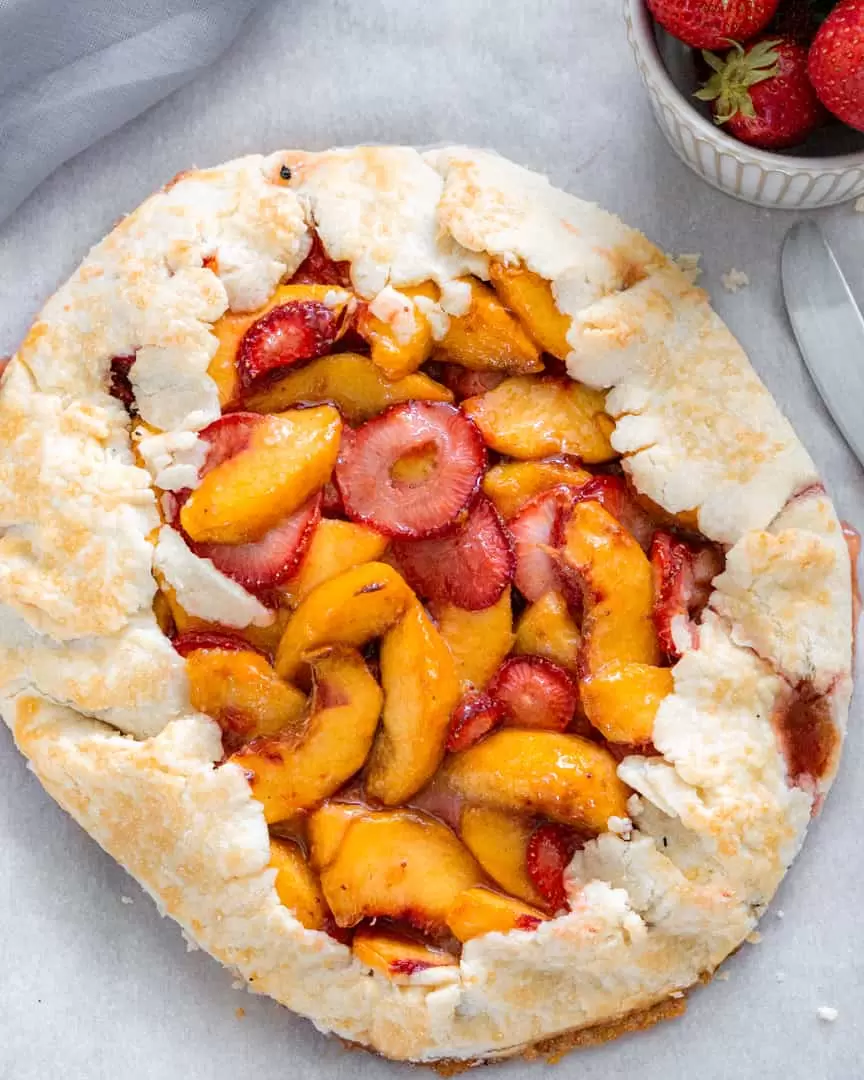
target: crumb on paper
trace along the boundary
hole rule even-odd
[[[750,282],[748,274],[733,267],[727,272],[721,275],[721,282],[725,290],[731,293],[736,293],[742,288],[749,286]]]
[[[785,972],[780,971],[776,971],[775,977],[777,982],[784,982],[786,978]]]
[[[746,940],[749,944],[753,945],[757,945],[761,942],[763,938],[762,934],[758,931],[754,930],[749,934],[747,935]]]
[[[121,903],[125,905],[129,905],[134,904],[134,899],[127,895],[122,895],[120,898]]]
[[[672,257],[672,261],[676,264],[683,274],[690,280],[691,284],[696,284],[701,275],[702,271],[699,265],[701,258],[701,253],[681,253]]]
[[[238,1020],[243,1019],[246,1014],[244,1007],[238,1007],[235,1011],[235,1015]]]
[[[243,980],[237,979],[231,983],[231,988],[238,991],[244,989],[246,984]]]
[[[837,1008],[829,1006],[820,1006],[817,1010],[817,1014],[820,1019],[826,1022],[833,1022],[837,1020],[839,1013]]]
[[[856,212],[864,214],[864,196],[860,196],[856,201],[854,205],[854,208]]]
[[[726,970],[721,970],[715,974],[714,978],[720,981],[728,981],[730,977],[730,973]]]
[[[785,913],[783,909],[778,909],[775,913],[776,917],[781,920],[785,917]]]

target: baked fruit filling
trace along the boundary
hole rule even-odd
[[[398,981],[457,963],[462,943],[489,932],[529,931],[568,909],[567,866],[579,845],[608,828],[625,828],[629,791],[617,775],[617,763],[628,753],[650,754],[654,717],[672,686],[671,662],[698,642],[699,621],[723,553],[692,530],[693,514],[673,519],[631,489],[612,446],[603,394],[566,377],[568,319],[557,310],[549,283],[522,267],[492,263],[489,283],[471,279],[449,285],[447,298],[431,281],[364,301],[352,294],[347,265],[332,262],[316,237],[310,256],[260,311],[225,315],[213,328],[219,344],[209,370],[219,389],[223,415],[202,431],[198,487],[159,493],[163,516],[192,552],[258,599],[269,614],[240,630],[204,620],[183,609],[181,596],[161,577],[156,615],[187,664],[192,705],[220,724],[226,765],[241,767],[269,825],[278,896],[307,929],[326,931],[351,946],[358,960]],[[113,364],[111,390],[134,415],[130,356]]]

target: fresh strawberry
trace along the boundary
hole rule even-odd
[[[698,647],[698,620],[710,596],[712,579],[722,571],[722,558],[717,548],[712,545],[696,545],[688,543],[666,532],[658,531],[654,537],[651,549],[651,559],[654,577],[654,598],[653,617],[661,645],[670,657],[678,659],[686,650]]]
[[[211,543],[190,543],[190,547],[199,557],[210,559],[218,570],[247,589],[255,591],[277,585],[287,579],[294,572],[307,549],[321,516],[322,494],[318,493],[256,541],[239,545]]]
[[[458,517],[476,494],[487,461],[482,438],[474,423],[451,404],[411,401],[392,406],[343,439],[334,479],[349,519],[366,524],[389,536],[415,539],[438,536],[456,527]]]
[[[472,693],[463,697],[452,714],[447,742],[447,750],[451,752],[460,752],[469,748],[502,723],[504,716],[502,706],[484,693]]]
[[[808,67],[809,78],[821,102],[837,117],[852,128],[864,131],[864,0],[841,0],[828,16],[820,28],[811,46]]]
[[[547,902],[551,910],[557,912],[567,906],[567,895],[564,880],[564,873],[578,846],[578,838],[571,830],[560,824],[548,823],[539,826],[530,837],[526,853],[526,868],[531,881]]]
[[[137,413],[134,392],[130,378],[131,369],[136,359],[135,355],[114,356],[111,361],[109,380],[109,393],[123,405],[129,415],[134,417]]]
[[[409,584],[418,594],[429,600],[452,603],[466,610],[481,610],[495,603],[513,578],[514,556],[507,533],[493,504],[483,496],[478,496],[457,530],[442,537],[420,540],[402,540],[394,542],[391,551],[393,559]]]
[[[313,233],[312,244],[309,254],[297,270],[291,279],[291,284],[324,284],[347,288],[351,287],[350,262],[336,262],[328,256],[318,235]]]
[[[336,341],[340,327],[340,317],[323,302],[308,300],[297,300],[275,307],[250,326],[241,340],[237,352],[237,366],[243,387],[248,387],[265,375],[320,356],[328,352]]]
[[[505,373],[497,371],[474,371],[455,364],[443,363],[438,366],[435,377],[452,391],[457,401],[459,401],[482,394],[497,387],[506,377]]]
[[[643,549],[649,551],[655,526],[649,514],[638,502],[632,490],[623,477],[612,475],[600,475],[592,478],[576,491],[575,496],[576,501],[594,500],[598,502],[618,520],[620,524],[632,534]]]
[[[778,8],[779,0],[647,0],[647,6],[654,17],[668,33],[694,48],[705,49],[722,49],[729,45],[730,40],[747,41],[761,31],[769,22]]]
[[[181,656],[186,657],[192,652],[200,650],[217,649],[225,651],[250,651],[259,652],[256,648],[246,641],[227,632],[204,630],[195,630],[182,633],[173,639],[172,643],[174,648]]]
[[[712,53],[704,53],[705,59],[715,72],[695,96],[710,103],[715,122],[736,138],[749,145],[767,149],[783,149],[800,143],[824,120],[825,114],[807,73],[807,50],[790,38],[766,37],[744,47],[738,44],[722,58]]]
[[[513,538],[516,561],[515,585],[528,601],[533,602],[539,599],[548,591],[560,588],[559,562],[554,551],[562,522],[573,502],[575,489],[561,485],[540,494],[527,502],[520,512],[508,522],[508,528]]]
[[[564,669],[545,658],[533,655],[512,657],[503,663],[487,688],[489,696],[503,707],[506,726],[563,731],[568,727],[579,705],[579,686]]]

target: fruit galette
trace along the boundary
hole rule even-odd
[[[648,1023],[721,962],[752,930],[795,854],[836,769],[850,691],[852,589],[845,537],[809,457],[705,297],[660,251],[615,218],[494,155],[464,150],[362,149],[253,157],[182,175],[119,224],[48,303],[6,371],[0,392],[0,630],[3,715],[46,789],[143,884],[189,936],[249,982],[327,1030],[398,1059],[475,1059],[505,1055],[562,1032]]]

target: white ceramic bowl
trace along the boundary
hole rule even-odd
[[[864,136],[838,125],[831,125],[810,139],[803,149],[807,156],[772,153],[747,146],[718,129],[691,95],[697,84],[693,53],[656,26],[643,0],[623,0],[628,37],[648,93],[656,120],[678,157],[713,186],[730,195],[759,206],[790,209],[809,209],[828,206],[864,195]]]

